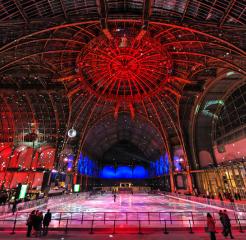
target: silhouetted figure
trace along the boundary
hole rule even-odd
[[[114,202],[116,202],[116,198],[117,198],[116,194],[112,195],[114,196]]]
[[[17,202],[18,201],[14,200],[12,208],[12,210],[13,216],[17,210]]]
[[[44,236],[48,234],[48,228],[52,218],[52,214],[50,213],[50,209],[48,209],[48,210],[44,217],[43,222],[43,234]]]
[[[240,193],[237,193],[238,199],[240,201],[241,201],[241,197]]]
[[[207,229],[210,234],[210,239],[212,240],[216,240],[215,231],[215,222],[213,218],[210,213],[207,213]]]
[[[38,217],[39,211],[37,210],[36,209],[35,214],[33,220],[33,227],[36,233],[35,232],[36,238],[38,236],[39,226],[39,221]]]
[[[41,236],[42,224],[43,219],[43,215],[42,212],[41,212],[37,210],[35,213],[35,215],[33,223],[34,230],[36,231],[36,237]]]
[[[228,215],[226,210],[224,210],[223,215],[224,213],[225,225],[225,237],[229,236],[227,235],[229,234],[232,240],[234,237],[232,236],[231,225],[230,221],[231,221]]]
[[[223,202],[223,198],[221,193],[219,191],[218,196],[221,202],[222,200]]]
[[[222,211],[222,210],[219,211],[220,221],[221,222],[223,229],[222,233],[225,237],[226,233],[226,229],[225,216],[223,212]]]
[[[26,222],[27,228],[27,232],[26,236],[29,237],[31,236],[31,233],[34,221],[35,215],[35,210],[33,210],[30,214],[27,220],[27,224]]]

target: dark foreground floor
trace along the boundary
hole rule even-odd
[[[12,235],[7,232],[0,232],[0,239],[17,239],[15,240],[22,239],[29,239],[60,240],[79,240],[77,239],[86,240],[105,240],[109,239],[114,240],[136,240],[140,239],[147,240],[159,240],[163,239],[172,240],[189,240],[210,239],[208,234],[204,232],[196,232],[192,234],[185,232],[171,232],[165,235],[161,232],[148,233],[142,234],[109,234],[101,233],[89,234],[84,232],[80,232],[76,231],[77,232],[70,232],[66,234],[59,232],[51,232],[48,236],[40,238],[26,238],[25,232],[17,232],[16,234]],[[234,231],[234,238],[240,240],[246,240],[246,232],[240,234],[238,231]],[[221,233],[216,233],[217,240],[225,239]],[[226,238],[229,239],[231,238]]]

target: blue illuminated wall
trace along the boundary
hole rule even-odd
[[[96,162],[92,160],[87,156],[83,156],[83,155],[81,152],[78,162],[78,173],[85,175],[92,176],[98,176],[98,166]]]
[[[155,161],[150,163],[150,177],[161,176],[165,174],[168,174],[169,172],[169,165],[167,153],[165,156],[161,156],[158,160]]]
[[[125,166],[119,166],[116,168],[113,166],[104,166],[102,170],[100,172],[100,177],[102,178],[121,179],[141,179],[149,177],[148,170],[146,169],[142,166],[136,166],[132,168],[133,167]]]
[[[74,156],[71,154],[69,155],[68,155],[67,159],[68,157],[67,166],[67,170],[71,170],[73,166]]]
[[[174,150],[173,163],[173,165],[174,169],[172,169],[176,172],[181,172],[185,170],[186,168],[185,164],[184,155],[183,149],[179,146],[176,146]]]

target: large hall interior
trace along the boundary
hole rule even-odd
[[[7,234],[11,232],[17,235],[0,235],[0,239],[14,239],[25,230],[31,210],[44,215],[49,208],[52,214],[48,231],[73,232],[79,237],[80,232],[96,233],[83,239],[96,239],[98,232],[113,233],[106,237],[113,238],[115,233],[128,233],[133,232],[146,239],[144,232],[158,229],[165,233],[179,229],[188,233],[205,230],[209,212],[216,223],[216,229],[222,229],[219,212],[226,210],[233,230],[238,231],[237,239],[244,239],[243,232],[246,228],[246,2],[241,0],[0,0],[0,230]]]

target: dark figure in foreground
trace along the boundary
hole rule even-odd
[[[225,209],[223,213],[224,217],[225,227],[224,236],[227,237],[229,233],[231,239],[234,239],[233,235],[232,237],[231,225],[230,221],[231,221],[228,215],[226,210]]]
[[[223,229],[222,233],[225,237],[226,230],[225,217],[221,209],[219,212],[220,221],[222,225]]]
[[[48,210],[44,217],[43,222],[43,234],[45,237],[48,233],[48,228],[51,221],[52,216],[50,212],[50,209],[48,209]]]
[[[27,224],[26,222],[27,228],[27,232],[26,236],[29,237],[31,236],[31,232],[33,227],[35,215],[35,210],[33,210],[30,214],[27,220]]]
[[[13,216],[14,214],[17,210],[17,202],[18,201],[14,200],[12,208],[12,210]]]
[[[42,212],[41,212],[37,210],[36,211],[33,223],[33,227],[36,232],[36,237],[40,237],[41,235],[42,226],[43,216]]]
[[[114,196],[114,202],[116,202],[116,196],[117,198],[116,194],[112,195]]]
[[[212,240],[216,240],[215,231],[215,222],[213,218],[210,213],[207,213],[207,230],[210,234],[210,239]]]

